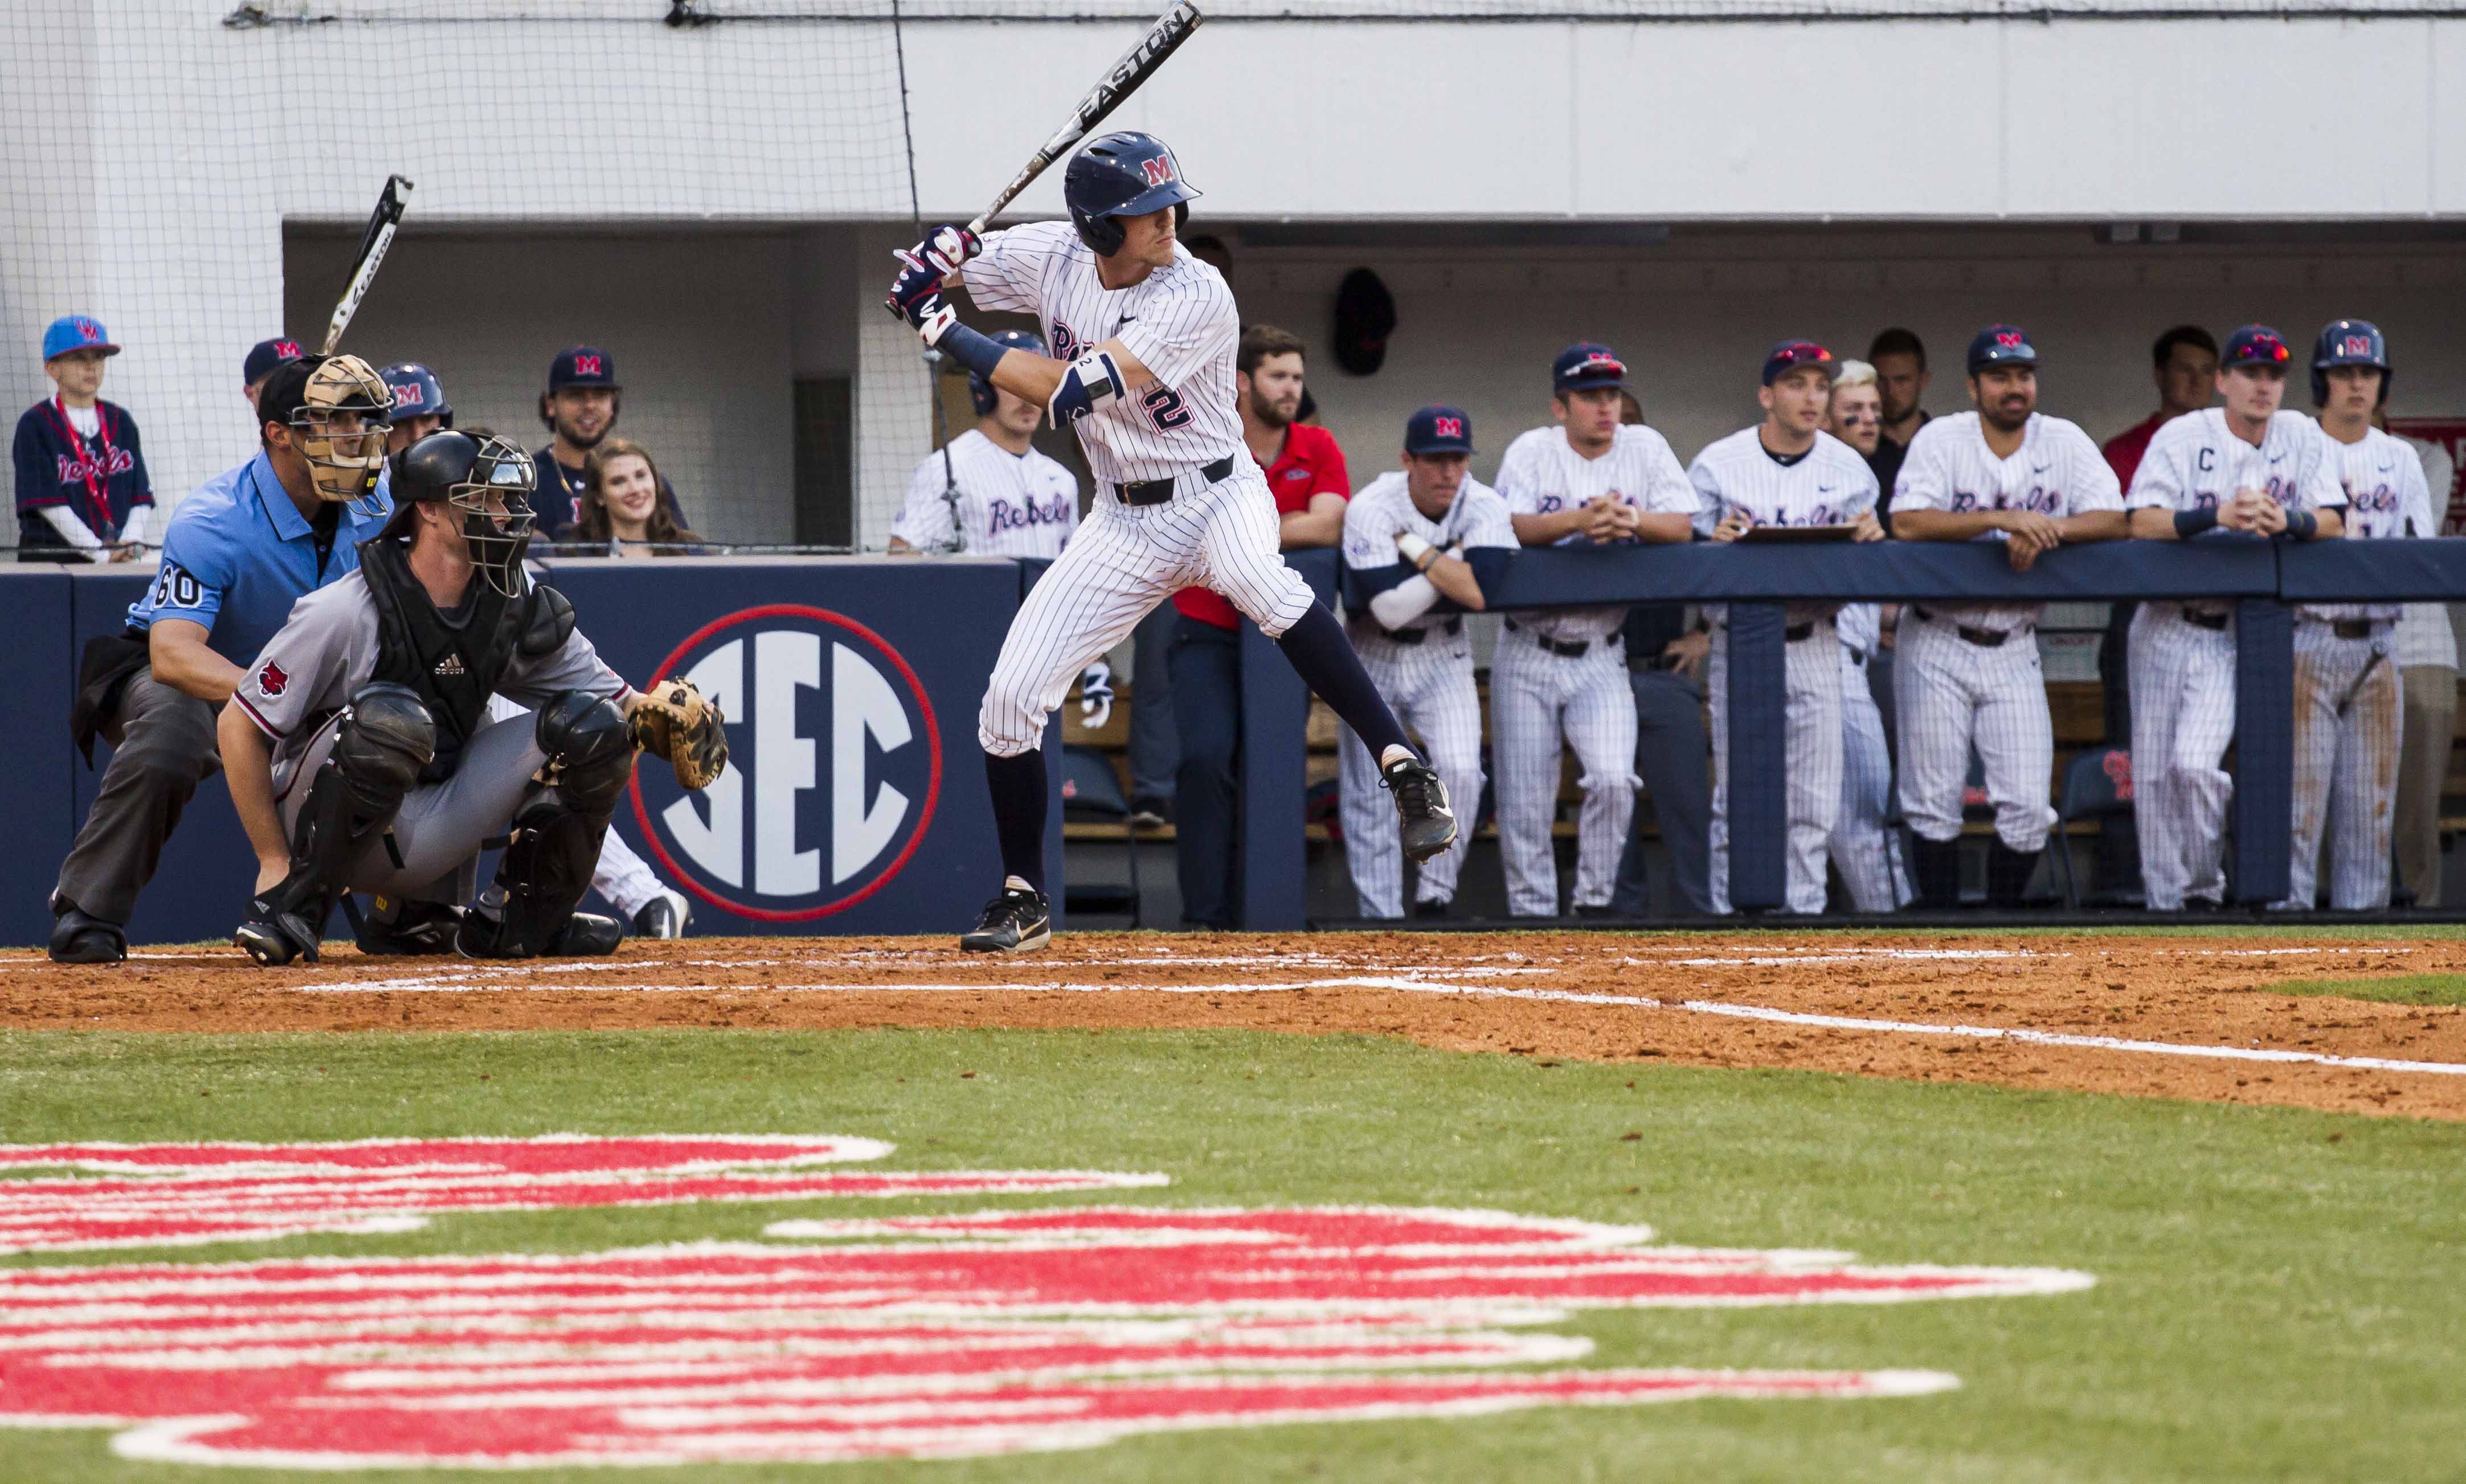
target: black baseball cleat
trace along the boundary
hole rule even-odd
[[[1399,813],[1402,853],[1408,859],[1419,863],[1442,853],[1456,839],[1458,828],[1444,784],[1433,768],[1418,758],[1402,758],[1383,769],[1380,783],[1393,792]]]
[[[74,906],[66,904],[57,916],[48,942],[48,956],[53,962],[67,964],[99,964],[122,963],[126,957],[125,934],[121,926],[94,917]]]
[[[613,954],[625,937],[623,924],[614,919],[594,914],[575,912],[543,952],[543,957],[601,956]]]
[[[1432,898],[1416,901],[1412,910],[1412,915],[1416,919],[1434,920],[1450,919],[1454,915],[1451,899]]]
[[[252,900],[249,918],[235,931],[234,941],[262,966],[283,966],[301,958],[313,964],[320,961],[320,936],[300,914],[274,906],[264,897]]]
[[[383,905],[376,905],[369,915],[353,919],[354,939],[361,952],[372,956],[420,956],[453,954],[462,914],[460,907],[445,903],[402,901],[395,908],[392,920],[381,919]]]
[[[648,939],[673,940],[682,938],[691,919],[690,902],[676,891],[663,891],[635,914],[632,920],[633,936]]]
[[[1050,945],[1048,898],[1041,892],[1005,889],[987,904],[975,930],[961,937],[962,949],[972,952],[1010,952],[1042,949]]]

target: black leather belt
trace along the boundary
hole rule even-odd
[[[1833,627],[1833,620],[1814,620],[1784,628],[1783,634],[1786,643],[1801,642],[1813,636],[1819,629],[1827,629]]]
[[[1855,665],[1863,666],[1869,661],[1869,652],[1852,646],[1845,646],[1850,656]]]
[[[1593,649],[1593,641],[1566,641],[1555,639],[1527,630],[1511,619],[1503,621],[1508,630],[1528,635],[1532,642],[1544,651],[1562,657],[1579,658]]]
[[[1943,618],[1923,607],[1913,605],[1913,610],[1921,620],[1943,623],[1952,628],[1962,640],[1979,647],[2000,648],[2018,632],[2027,632],[2027,630],[2009,631],[1981,629],[1960,624],[1955,621]]]
[[[1134,506],[1145,506],[1168,502],[1177,492],[1177,477],[1167,477],[1162,479],[1127,483],[1115,483],[1114,488],[1123,504]],[[1234,467],[1234,458],[1229,455],[1199,470],[1209,486],[1229,476]]]
[[[2367,639],[2373,635],[2374,623],[2370,619],[2342,619],[2332,621],[2331,626],[2335,637],[2347,640]]]
[[[1452,616],[1430,628],[1395,631],[1381,629],[1380,633],[1388,641],[1396,645],[1417,646],[1425,642],[1434,632],[1442,633],[1450,638],[1462,633],[1464,620],[1459,616]]]
[[[2224,613],[2212,613],[2197,610],[2186,607],[2181,609],[2182,617],[2187,622],[2199,627],[2215,631],[2223,631],[2228,629],[2231,616]]]

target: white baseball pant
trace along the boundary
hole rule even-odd
[[[1159,504],[1135,507],[1102,501],[1022,603],[1005,637],[979,711],[979,741],[988,754],[1014,757],[1041,746],[1046,720],[1089,662],[1113,648],[1159,603],[1181,587],[1204,586],[1222,594],[1272,639],[1300,620],[1315,600],[1308,583],[1281,561],[1278,515],[1256,465],[1244,458],[1227,478]],[[1186,490],[1199,476],[1184,476]]]
[[[653,899],[665,894],[666,887],[612,826],[606,834],[594,875],[593,888],[618,910],[630,923],[631,919]],[[485,715],[490,721],[502,721],[533,714],[504,696],[491,696]]]
[[[1575,907],[1606,907],[1612,894],[1640,781],[1633,770],[1638,722],[1622,647],[1614,640],[1592,643],[1581,656],[1564,656],[1541,649],[1531,633],[1502,627],[1491,668],[1491,728],[1496,785],[1496,820],[1511,916],[1558,916],[1558,884],[1552,832],[1560,778],[1562,735],[1577,754],[1584,798],[1579,813],[1578,862],[1572,903]]]
[[[2318,867],[2324,829],[2329,838],[2330,906],[2341,911],[2386,909],[2390,897],[2392,810],[2402,740],[2401,693],[2390,623],[2374,621],[2366,637],[2339,638],[2332,625],[2298,615],[2295,627],[2293,742],[2295,766],[2289,895],[2277,906],[2309,911],[2317,899]]]
[[[1365,669],[1402,726],[1415,736],[1467,823],[1446,851],[1419,864],[1416,902],[1448,902],[1454,898],[1471,833],[1468,815],[1481,797],[1481,713],[1468,637],[1433,627],[1423,645],[1394,645],[1364,624],[1351,633]],[[1362,918],[1401,918],[1402,863],[1398,814],[1381,783],[1376,761],[1349,727],[1338,728],[1340,807],[1347,859]]]
[[[2235,728],[2236,644],[2231,626],[2214,630],[2186,620],[2180,603],[2143,603],[2132,620],[2129,643],[2134,811],[2148,908],[2159,911],[2179,911],[2188,897],[2223,903],[2226,888],[2223,862],[2227,808],[2232,794],[2232,778],[2221,766]]]
[[[1785,911],[1818,915],[1827,908],[1827,861],[1829,838],[1841,808],[1843,791],[1842,697],[1844,668],[1835,629],[1820,622],[1808,637],[1785,645]],[[1715,914],[1731,914],[1728,824],[1729,747],[1727,625],[1715,625],[1706,671],[1715,772],[1710,831],[1711,894]]]
[[[2053,758],[2051,720],[2034,631],[2022,629],[1997,647],[1981,646],[1962,639],[1950,620],[1922,618],[1905,608],[1896,648],[1895,693],[1900,729],[1899,793],[1904,818],[1918,836],[1939,843],[1958,839],[1972,748],[1980,760],[1999,835],[2010,850],[2026,854],[2043,850],[2057,817],[2050,802]]]
[[[1870,688],[1866,662],[1854,657],[1849,646],[1841,645],[1843,802],[1827,842],[1832,864],[1839,870],[1855,910],[1864,913],[1893,912],[1909,902],[1915,894],[1902,862],[1898,839],[1887,822],[1892,797],[1892,761],[1882,718]]]

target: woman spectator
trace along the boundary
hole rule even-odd
[[[588,461],[584,487],[577,501],[577,520],[558,537],[561,543],[606,546],[610,555],[627,558],[685,554],[684,549],[700,544],[703,539],[679,523],[670,506],[661,498],[661,479],[648,451],[637,441],[611,437],[594,450]]]

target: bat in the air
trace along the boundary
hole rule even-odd
[[[331,356],[363,299],[390,246],[404,210],[403,193],[414,189],[413,182],[395,173],[389,178],[365,231],[348,285],[334,310],[320,354]]]
[[[1193,0],[1178,0],[1155,22],[1143,38],[1123,55],[1076,105],[1070,118],[1036,152],[985,210],[969,225],[969,232],[980,234],[991,220],[1056,161],[1065,157],[1084,137],[1154,75],[1171,54],[1201,24],[1203,17]]]

